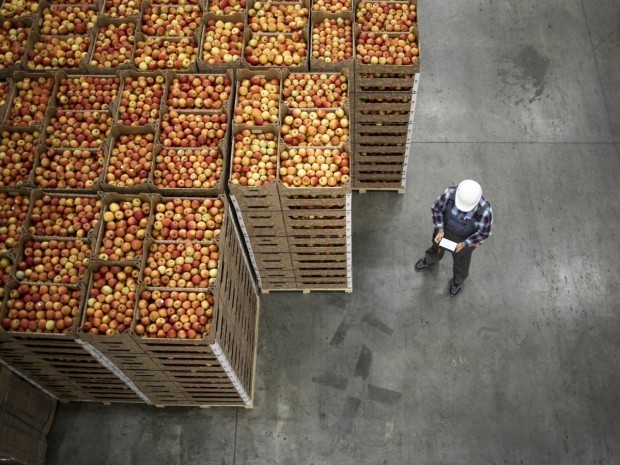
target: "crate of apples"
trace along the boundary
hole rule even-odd
[[[19,127],[28,127],[38,123],[44,120],[49,101],[53,97],[52,93],[55,85],[55,78],[50,75],[44,75],[37,77],[30,77],[22,73],[15,73],[15,92],[5,125]]]
[[[209,17],[210,13],[205,19],[205,28],[202,57],[198,64],[199,70],[203,71],[207,71],[215,65],[226,65],[222,67],[227,70],[234,66],[239,66],[243,48],[243,33],[244,29],[243,16],[239,15],[235,20],[228,21],[214,17]]]
[[[160,106],[164,97],[165,87],[165,77],[162,72],[154,75],[141,75],[131,72],[124,77],[123,84],[117,117],[116,121],[127,126],[142,126],[155,123],[159,120]]]
[[[20,63],[26,51],[28,38],[31,28],[22,22],[13,23],[5,20],[0,28],[0,71],[9,71],[17,67]]]
[[[33,18],[37,15],[39,8],[39,0],[4,0],[0,7],[0,17],[7,19],[26,18]]]
[[[148,252],[144,263],[142,280],[147,287],[164,287],[205,289],[216,282],[219,257],[219,251],[216,244],[204,244],[193,242],[161,243],[154,242],[147,246]]]
[[[40,153],[38,162],[35,168],[34,181],[36,186],[43,189],[60,189],[95,190],[99,188],[104,162],[104,153],[102,149],[93,150],[89,149],[56,149],[52,148]]]
[[[312,52],[311,57],[313,61],[319,62],[318,67],[322,63],[326,64],[333,63],[341,63],[353,57],[353,29],[352,27],[353,21],[349,18],[336,17],[338,18],[325,18],[323,21],[315,23],[312,31],[312,43],[311,41]]]
[[[102,111],[109,110],[115,102],[117,98],[120,85],[120,78],[116,77],[88,76],[64,77],[60,78],[59,84],[56,97],[56,107],[60,110],[93,111]]]
[[[226,107],[230,99],[232,84],[230,77],[227,75],[208,75],[178,74],[173,78],[169,84],[167,98],[167,106],[174,109],[183,110],[220,110]]]
[[[129,18],[133,16],[138,17],[141,13],[141,8],[142,0],[105,0],[104,13],[107,16],[111,18]]]
[[[169,147],[199,148],[203,147],[216,148],[220,142],[225,138],[228,126],[226,113],[200,114],[185,113],[175,110],[171,110],[162,117],[160,139],[163,146]]]
[[[236,105],[234,111],[233,122],[237,124],[241,124],[249,126],[263,126],[269,124],[279,124],[280,90],[280,81],[279,76],[276,72],[272,71],[258,75],[248,71],[243,70],[238,72],[238,84]]]
[[[162,37],[142,37],[137,40],[134,58],[134,65],[141,71],[167,70],[190,71],[198,56],[198,44],[194,37],[190,38],[174,39]]]
[[[356,18],[357,24],[362,32],[386,33],[406,33],[414,31],[414,27],[417,21],[417,16],[416,5],[404,2],[367,2],[363,0],[357,5]]]
[[[71,35],[85,35],[94,27],[97,21],[97,10],[95,6],[81,5],[56,5],[49,6],[42,11],[39,30],[40,34],[44,36],[47,35],[64,36]]]
[[[30,195],[16,195],[5,192],[0,192],[0,253],[6,253],[14,250],[17,246],[21,236],[22,226],[27,217],[30,204]]]
[[[31,132],[21,131],[12,131],[4,130],[1,133],[0,148],[0,187],[14,187],[32,185],[34,178],[31,176],[35,160],[35,154],[40,134],[38,131]]]
[[[152,226],[151,235],[156,241],[188,240],[193,241],[211,241],[217,237],[221,230],[224,219],[224,202],[221,197],[204,199],[190,198],[163,198],[155,196],[154,205],[154,221]]]
[[[348,184],[350,180],[350,155],[348,151],[341,149],[332,149],[292,147],[280,151],[280,179],[285,187],[341,187]]]
[[[283,79],[282,86],[282,92],[283,102],[290,108],[334,108],[343,107],[348,100],[349,86],[348,76],[345,74],[306,74],[292,73]]]
[[[83,321],[81,330],[94,335],[105,335],[110,336],[124,333],[130,328],[133,321],[138,285],[139,269],[131,266],[103,265],[93,271],[91,277],[87,292]]]
[[[13,267],[13,261],[8,255],[4,254],[4,255],[0,254],[0,299],[4,299],[4,290],[9,280]]]
[[[279,141],[277,136],[273,132],[253,133],[249,129],[245,129],[235,135],[232,152],[232,162],[230,181],[234,185],[258,187],[274,182],[278,172],[277,166],[278,160],[278,147]]]
[[[89,263],[92,251],[91,243],[80,239],[72,240],[43,239],[37,240],[33,239],[25,242],[18,258],[15,275],[18,280],[29,282],[44,282],[64,284],[78,284],[85,274]]]
[[[347,112],[342,108],[338,108],[334,110],[319,109],[313,110],[305,110],[294,108],[283,118],[283,123],[280,128],[280,134],[284,143],[290,146],[295,146],[336,147],[340,146],[349,140],[349,120]]]
[[[197,149],[183,149],[163,148],[155,157],[155,163],[153,173],[153,181],[154,187],[164,192],[185,194],[192,193],[194,189],[199,189],[200,193],[204,193],[204,189],[215,189],[220,181],[224,165],[224,158],[218,149],[211,148]]]
[[[188,4],[180,5],[162,4],[148,3],[142,14],[141,31],[145,36],[170,37],[192,37],[201,25],[202,11],[199,5],[192,5]]]
[[[101,228],[99,240],[98,259],[106,261],[132,261],[142,256],[142,250],[150,215],[150,200],[148,196],[139,196],[129,197],[118,194],[107,194],[104,200],[104,210],[102,216]]]
[[[0,121],[2,121],[4,116],[3,111],[8,102],[9,95],[10,91],[10,86],[8,82],[4,81],[0,81]]]
[[[307,40],[304,34],[296,32],[291,34],[286,34],[280,33],[276,35],[255,34],[250,36],[246,43],[247,44],[244,51],[246,60],[250,67],[270,67],[274,66],[300,68],[307,67],[305,62],[307,54]]]
[[[118,69],[124,69],[131,66],[131,57],[133,52],[135,40],[136,24],[134,21],[129,21],[118,24],[109,21],[100,21],[98,32],[96,38],[94,50],[86,67],[92,72],[98,72],[102,70],[112,71]]]
[[[100,218],[101,200],[96,196],[85,197],[50,194],[44,194],[37,190],[32,199],[32,209],[26,231],[33,236],[48,236],[68,238],[73,237],[80,239],[86,239],[90,231],[94,230]]]
[[[110,134],[113,117],[107,112],[93,111],[65,111],[57,110],[50,116],[46,132],[45,142],[46,146],[57,149],[95,149],[100,148]]]
[[[71,330],[78,317],[82,295],[81,287],[52,284],[21,284],[14,282],[10,282],[4,292],[7,293],[6,308],[0,323],[5,330],[19,332],[64,334]]]
[[[133,329],[136,335],[142,338],[173,339],[189,340],[203,339],[211,331],[214,312],[214,296],[209,292],[182,291],[163,289],[143,289],[140,293],[140,298],[137,305],[137,322]]]
[[[248,29],[254,33],[289,33],[302,31],[309,21],[309,10],[308,3],[304,2],[296,3],[273,3],[269,1],[264,2],[256,1],[248,10]]]
[[[155,138],[154,132],[145,132],[136,134],[128,133],[129,134],[121,133],[116,136],[110,150],[106,165],[104,180],[104,187],[110,189],[120,188],[131,191],[146,191],[148,188],[147,184],[153,161],[153,157]]]
[[[357,57],[362,64],[367,65],[385,65],[410,66],[417,63],[419,58],[419,52],[416,35],[412,33],[392,34],[368,32],[361,32],[356,41],[356,51]]]
[[[320,12],[335,14],[351,11],[352,7],[352,3],[351,0],[313,0],[312,6],[315,13]]]
[[[210,0],[208,3],[208,12],[213,13],[217,15],[230,15],[234,13],[245,13],[247,5],[247,0]]]
[[[65,36],[43,35],[33,34],[30,40],[34,40],[34,44],[28,55],[28,59],[27,66],[29,70],[44,70],[60,68],[65,69],[78,69],[82,65],[82,61],[86,59],[90,47],[91,41],[89,36]]]

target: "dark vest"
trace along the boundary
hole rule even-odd
[[[477,229],[476,223],[481,220],[488,208],[488,204],[484,206],[480,205],[470,219],[462,219],[452,213],[452,210],[455,205],[455,193],[450,195],[444,211],[444,227],[445,237],[450,240],[457,242],[462,242],[478,230]]]

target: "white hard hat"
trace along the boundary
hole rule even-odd
[[[482,193],[482,188],[476,181],[470,180],[463,180],[458,186],[456,191],[455,202],[456,207],[461,211],[468,212],[474,209],[480,201]]]

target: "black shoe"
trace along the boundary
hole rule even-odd
[[[427,269],[432,265],[426,263],[426,262],[425,258],[419,260],[418,261],[415,265],[415,269],[418,273],[419,272],[423,271]]]
[[[462,292],[464,285],[463,283],[457,283],[453,280],[451,284],[449,292],[451,296],[456,296],[460,294]]]

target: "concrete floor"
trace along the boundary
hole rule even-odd
[[[263,297],[255,410],[154,409],[145,406],[62,405],[49,438],[48,465],[98,464],[305,465],[352,465],[617,464],[620,460],[620,266],[619,228],[620,124],[620,4],[617,0],[464,0],[445,2],[420,1],[424,59],[414,145],[406,195],[374,193],[354,198],[354,294],[279,294]],[[451,269],[450,257],[432,272],[416,274],[412,267],[428,245],[431,232],[428,208],[446,184],[470,177],[480,180],[496,216],[493,240],[474,253],[471,276],[462,295],[455,300],[446,295]]]

